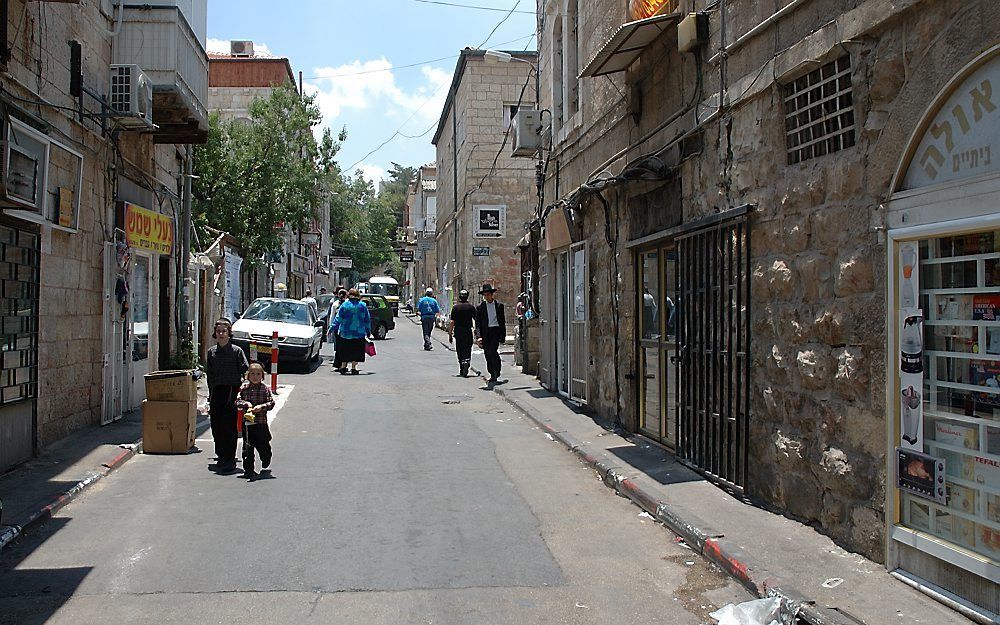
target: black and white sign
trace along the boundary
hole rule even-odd
[[[472,247],[472,253],[474,257],[479,257],[490,256],[490,247]]]
[[[474,238],[504,238],[506,235],[506,205],[474,205]]]
[[[405,263],[414,262],[414,252],[411,250],[403,250],[399,252],[399,258],[401,262]]]

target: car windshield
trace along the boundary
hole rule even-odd
[[[368,292],[374,294],[386,296],[397,296],[399,287],[395,284],[379,283],[370,283],[368,287]]]
[[[242,317],[242,319],[280,322],[304,325],[312,325],[310,317],[308,304],[298,302],[275,300],[258,300],[253,302]]]

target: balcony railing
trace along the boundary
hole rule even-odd
[[[206,106],[208,87],[208,65],[206,51],[178,6],[125,5],[122,31],[115,41],[113,55],[115,63],[137,64],[149,78],[153,86],[153,121],[159,128],[153,138],[158,143],[202,143],[207,139],[208,117]]]

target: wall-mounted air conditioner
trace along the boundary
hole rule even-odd
[[[243,40],[234,40],[230,42],[231,46],[231,56],[238,57],[254,57],[254,46],[253,41]]]
[[[537,110],[523,109],[517,111],[513,121],[513,146],[512,157],[534,157],[542,147],[542,133],[541,112]]]
[[[139,66],[131,64],[112,64],[110,72],[110,89],[109,100],[112,111],[119,124],[127,128],[153,128],[153,105],[152,84]]]

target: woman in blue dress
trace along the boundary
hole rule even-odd
[[[358,364],[365,361],[367,341],[372,338],[371,329],[371,317],[366,305],[360,299],[360,295],[357,289],[350,289],[347,300],[338,308],[336,318],[334,322],[338,339],[336,343],[336,362],[340,363],[339,373],[343,375],[348,374],[348,363],[350,366],[350,374],[359,375]]]

